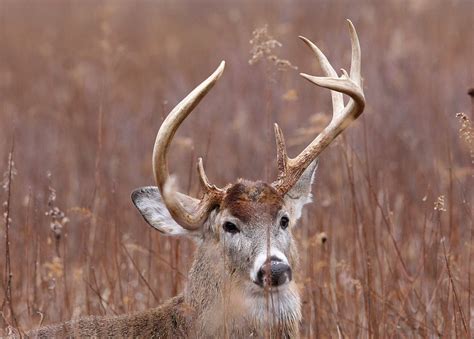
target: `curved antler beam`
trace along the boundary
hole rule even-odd
[[[202,166],[202,159],[199,163],[199,174],[205,190],[203,198],[199,202],[192,211],[188,211],[180,201],[175,178],[169,176],[167,156],[171,142],[177,130],[181,124],[198,104],[202,99],[212,88],[223,73],[225,67],[225,63],[223,60],[211,76],[210,76],[198,86],[179,103],[175,107],[168,115],[162,124],[157,134],[154,146],[152,159],[153,171],[157,185],[162,195],[165,204],[174,220],[183,227],[190,230],[196,229],[200,227],[207,217],[209,211],[217,205],[222,197],[223,191],[215,186],[210,184]]]

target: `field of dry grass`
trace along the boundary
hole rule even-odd
[[[118,314],[151,308],[183,289],[192,257],[193,244],[187,240],[162,237],[147,226],[131,203],[130,192],[137,187],[152,184],[151,153],[155,135],[164,116],[188,91],[211,73],[222,59],[228,63],[223,78],[181,128],[172,147],[171,167],[190,194],[197,194],[196,157],[204,156],[209,177],[221,186],[240,177],[272,181],[277,173],[272,124],[277,121],[289,139],[291,156],[300,151],[326,123],[331,109],[329,91],[312,86],[298,75],[298,71],[321,75],[311,52],[297,38],[301,33],[319,45],[336,68],[349,68],[350,43],[344,18],[351,18],[358,31],[362,49],[362,64],[367,105],[364,115],[322,155],[314,189],[315,201],[305,212],[297,233],[301,257],[299,280],[304,301],[302,337],[472,337],[474,332],[473,183],[474,139],[472,102],[466,91],[474,85],[472,29],[474,22],[474,2],[469,0],[311,1],[127,1],[85,2],[2,0],[0,4],[0,169],[3,173],[0,257],[0,336],[15,327],[23,330],[88,314]],[[297,67],[280,70],[268,59],[250,65],[252,31],[263,26],[280,44],[271,52]]]

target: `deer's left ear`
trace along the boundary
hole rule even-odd
[[[297,220],[301,217],[303,206],[312,201],[312,196],[311,192],[312,186],[315,176],[316,171],[318,166],[318,159],[315,159],[308,167],[303,173],[299,179],[296,183],[285,196],[284,199],[286,208],[289,209],[289,213]]]
[[[131,197],[133,202],[147,223],[157,230],[166,235],[173,236],[180,236],[182,235],[195,237],[200,233],[197,231],[188,231],[175,222],[171,216],[163,200],[158,187],[151,186],[139,188],[133,191]],[[189,209],[197,203],[195,199],[188,197],[184,195],[180,195],[179,198],[181,203]]]

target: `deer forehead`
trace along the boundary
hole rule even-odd
[[[240,180],[228,188],[227,190],[221,206],[223,210],[227,210],[232,215],[245,223],[249,223],[255,218],[268,218],[271,220],[275,220],[279,211],[282,209],[284,201],[282,197],[273,187],[266,183],[259,181],[255,182],[244,180]]]

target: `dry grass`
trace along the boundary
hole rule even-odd
[[[368,105],[362,118],[322,156],[315,191],[316,201],[305,213],[298,232],[302,260],[300,281],[304,299],[302,337],[399,337],[414,336],[471,337],[474,326],[473,193],[472,133],[469,145],[465,132],[472,115],[467,89],[474,84],[472,33],[474,2],[467,1],[308,1],[293,5],[287,1],[195,2],[175,1],[41,2],[2,0],[0,4],[0,157],[5,178],[2,195],[6,216],[0,233],[10,237],[1,241],[2,261],[0,335],[18,327],[26,329],[87,314],[119,314],[153,307],[181,290],[185,283],[193,246],[189,241],[162,237],[148,228],[130,202],[129,194],[134,188],[152,183],[150,158],[155,133],[168,110],[224,59],[229,65],[216,88],[185,123],[172,148],[171,166],[190,193],[196,194],[198,184],[193,165],[198,155],[206,157],[208,176],[220,186],[239,177],[273,179],[276,170],[272,123],[277,120],[290,139],[292,155],[311,139],[330,110],[330,94],[303,81],[291,66],[281,73],[264,61],[249,66],[252,32],[267,23],[268,33],[282,44],[273,46],[276,57],[308,73],[321,74],[310,51],[296,38],[300,33],[317,42],[337,68],[349,66],[350,44],[344,18],[352,18],[361,39],[364,81]],[[8,158],[14,137],[14,168]],[[466,112],[460,123],[456,112]]]

